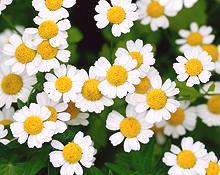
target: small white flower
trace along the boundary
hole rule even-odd
[[[95,66],[94,70],[97,76],[102,77],[100,78],[105,78],[99,85],[99,89],[103,95],[104,95],[110,98],[115,98],[117,97],[122,98],[126,96],[128,92],[132,94],[135,90],[135,89],[134,85],[138,84],[141,80],[139,78],[140,74],[138,70],[133,70],[136,66],[137,65],[137,61],[128,56],[122,56],[124,57],[119,57],[115,59],[114,65],[111,65],[107,59],[103,57],[99,58],[98,61],[95,62]]]
[[[14,137],[18,138],[18,142],[21,144],[25,143],[27,140],[28,147],[31,148],[41,148],[43,143],[51,141],[52,137],[54,134],[55,126],[54,122],[48,121],[49,116],[50,117],[51,113],[48,108],[44,106],[42,108],[40,105],[32,103],[28,109],[27,105],[20,110],[15,113],[13,117],[15,121],[15,122],[10,125],[10,128]]]
[[[146,25],[150,24],[151,30],[154,31],[159,30],[157,29],[161,28],[165,29],[169,27],[169,22],[167,17],[169,17],[176,16],[176,15],[178,11],[173,7],[172,8],[168,5],[169,1],[170,0],[156,0],[158,1],[152,0],[138,0],[137,3],[138,9],[137,11],[139,15],[139,19],[141,20],[141,24]]]
[[[220,159],[219,161],[214,152],[211,152],[207,155],[209,156],[209,160],[210,160],[208,168],[206,170],[206,174],[209,175],[219,175],[220,173]]]
[[[6,7],[12,3],[14,1],[12,0],[1,0],[0,3],[0,15],[2,11],[6,9]]]
[[[176,87],[176,83],[171,81],[170,79],[167,79],[164,84],[162,84],[162,80],[160,76],[154,76],[151,81],[151,83],[152,89],[145,94],[140,94],[137,101],[136,105],[136,111],[139,113],[145,112],[147,111],[146,117],[146,121],[150,123],[154,123],[159,122],[163,120],[169,120],[171,116],[170,112],[175,112],[179,106],[179,102],[173,99],[173,96],[177,95],[179,93],[179,89],[177,88]]]
[[[122,116],[119,112],[113,111],[108,115],[106,123],[106,128],[113,131],[117,131],[116,133],[112,135],[109,139],[114,147],[118,145],[124,141],[124,151],[127,152],[131,152],[129,151],[134,150],[136,151],[140,150],[140,142],[144,144],[148,143],[150,138],[153,136],[153,131],[149,129],[152,127],[152,124],[147,123],[144,118],[145,114],[145,113],[139,114],[141,113],[136,113],[134,107],[130,105],[128,105],[126,109],[126,117]]]
[[[119,37],[123,33],[129,33],[131,28],[134,24],[133,22],[138,19],[138,15],[135,11],[137,7],[136,8],[136,4],[132,3],[132,0],[128,0],[124,1],[120,0],[111,0],[111,5],[105,0],[100,0],[95,8],[95,9],[98,14],[94,16],[95,21],[97,21],[96,26],[101,29],[105,28],[110,22],[112,25],[112,33],[115,37]]]
[[[184,58],[183,56],[179,56],[175,59],[179,62],[173,64],[173,67],[178,75],[177,78],[178,80],[182,82],[187,80],[186,85],[190,87],[191,87],[197,84],[200,84],[200,80],[203,84],[204,83],[208,82],[211,76],[211,72],[215,67],[214,63],[212,61],[211,55],[210,57],[207,52],[200,50],[202,49],[196,48],[192,48],[194,49],[190,49],[184,52]]]
[[[161,145],[165,144],[166,140],[166,136],[165,136],[163,131],[164,129],[162,125],[164,121],[157,123],[155,123],[151,129],[153,131],[156,138],[157,143],[160,145]]]
[[[13,121],[13,116],[15,112],[15,109],[12,107],[11,106],[8,110],[5,106],[1,111],[0,109],[0,125],[8,126],[9,125],[12,123],[13,123],[14,119]]]
[[[180,175],[184,174],[191,175],[205,175],[206,173],[206,169],[208,166],[209,160],[207,157],[207,151],[204,144],[198,141],[194,143],[193,138],[189,137],[185,138],[183,138],[181,144],[181,148],[176,147],[178,146],[172,145],[171,148],[171,152],[167,152],[164,154],[163,161],[167,166],[171,167],[168,172],[169,175]]]
[[[179,50],[183,53],[188,50],[194,48],[201,48],[202,45],[207,44],[211,44],[213,41],[215,37],[214,35],[211,35],[212,29],[212,27],[208,26],[203,26],[199,27],[197,23],[193,22],[190,25],[190,31],[188,30],[182,29],[179,31],[179,35],[183,38],[181,39],[177,39],[176,42],[178,45],[182,45],[181,46]]]
[[[183,9],[183,7],[190,8],[194,6],[194,4],[199,0],[170,0],[168,4],[168,7],[176,10],[179,11]]]
[[[8,132],[8,130],[6,129],[4,129],[4,125],[1,125],[0,123],[0,143],[5,144],[3,145],[7,145],[10,141],[9,140],[5,138],[7,136]]]
[[[69,144],[64,145],[60,142],[54,139],[51,143],[52,147],[56,149],[56,151],[54,151],[49,154],[50,160],[50,161],[55,168],[61,167],[60,172],[61,175],[75,175],[73,174],[79,175],[83,175],[83,171],[82,166],[89,168],[94,165],[95,158],[94,157],[97,151],[96,150],[93,146],[93,143],[90,137],[91,136],[84,136],[83,132],[78,132],[75,136],[72,142],[67,143]]]

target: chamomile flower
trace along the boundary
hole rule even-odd
[[[13,0],[1,0],[0,3],[0,15],[2,11],[5,10],[7,6],[11,4]]]
[[[39,16],[45,16],[51,18],[55,18],[59,20],[60,19],[64,18],[68,18],[69,16],[69,14],[66,8],[70,8],[74,6],[76,2],[76,0],[33,0],[32,2],[32,6],[34,7],[36,11],[39,11]]]
[[[162,125],[161,126],[161,122],[157,123],[155,123],[151,129],[153,131],[156,138],[156,140],[159,145],[163,145],[166,141],[166,136],[165,136],[163,131],[164,129]]]
[[[63,133],[67,128],[66,122],[70,120],[70,114],[64,111],[67,109],[68,105],[65,103],[53,102],[55,101],[51,100],[45,92],[43,92],[38,94],[37,94],[36,98],[37,100],[37,104],[41,105],[39,106],[44,106],[48,108],[51,113],[48,119],[46,120],[54,122],[56,126],[55,131],[54,129],[55,134],[59,133]]]
[[[4,129],[4,125],[1,125],[0,123],[0,143],[5,144],[3,145],[7,145],[10,141],[9,140],[5,138],[7,136],[8,132],[8,130],[6,129]]]
[[[176,16],[177,12],[178,12],[175,8],[171,8],[168,6],[169,0],[156,0],[158,1],[152,0],[138,0],[137,3],[138,9],[137,11],[139,15],[139,19],[141,20],[141,24],[146,25],[150,24],[151,30],[154,31],[159,30],[157,29],[161,28],[165,29],[169,27],[169,22],[167,17]]]
[[[148,91],[152,89],[151,83],[154,77],[157,76],[159,77],[159,73],[154,67],[150,67],[147,72],[144,72],[144,70],[141,74],[140,80],[141,80],[139,84],[135,85],[135,92],[133,93],[129,93],[126,97],[126,102],[132,105],[136,105],[137,101],[138,103],[139,95],[141,95],[146,94]]]
[[[185,138],[183,138],[181,144],[181,148],[176,147],[178,146],[172,145],[171,148],[171,152],[167,152],[164,154],[163,161],[167,166],[171,167],[168,172],[169,175],[180,175],[184,174],[193,175],[205,175],[206,171],[206,169],[208,166],[209,161],[207,157],[207,151],[204,144],[198,141],[194,143],[193,138],[189,137]]]
[[[1,111],[0,109],[0,125],[8,126],[9,125],[12,123],[13,123],[14,119],[13,121],[13,116],[15,112],[14,108],[12,107],[11,106],[8,110],[5,106]]]
[[[99,85],[103,79],[103,78],[98,77],[94,71],[95,67],[91,66],[89,70],[89,74],[84,70],[81,71],[81,77],[82,85],[81,92],[77,94],[76,100],[75,103],[76,107],[80,109],[83,112],[89,111],[90,112],[101,113],[101,111],[103,111],[105,106],[109,107],[110,106],[114,104],[113,100],[103,95],[102,94],[98,87],[99,87]]]
[[[203,123],[210,127],[213,126],[220,126],[220,95],[214,95],[210,96],[205,96],[206,99],[207,97],[207,102],[206,104],[202,104],[198,106],[197,107],[198,116],[202,119]],[[211,92],[208,93],[213,94],[220,94],[220,82],[216,82],[214,83],[215,87],[215,90]],[[207,84],[202,88],[206,91],[208,91],[209,87],[211,86],[212,82],[211,82]]]
[[[45,77],[47,81],[47,82],[44,83],[44,90],[48,95],[48,97],[56,102],[57,102],[60,100],[65,101],[63,102],[68,103],[70,100],[75,101],[76,97],[76,93],[79,93],[81,90],[82,84],[80,80],[80,72],[73,66],[67,65],[69,66],[63,65],[56,69],[54,69],[54,74],[50,73],[47,73]]]
[[[208,82],[211,76],[211,71],[215,68],[215,64],[212,62],[212,58],[208,54],[206,51],[202,51],[201,49],[197,48],[192,48],[194,49],[190,49],[184,52],[184,58],[183,56],[179,56],[175,59],[179,62],[173,64],[173,67],[178,75],[177,78],[179,81],[183,82],[187,80],[186,85],[190,87],[194,86],[192,85],[200,84],[200,82],[204,83]]]
[[[181,45],[179,49],[182,53],[183,53],[188,50],[194,48],[201,48],[202,45],[207,44],[211,44],[213,41],[215,37],[215,36],[211,34],[212,30],[212,27],[208,26],[203,26],[199,27],[197,23],[193,22],[190,25],[190,30],[181,29],[179,32],[179,34],[182,38],[181,39],[177,39],[176,42],[179,45]]]
[[[36,76],[28,76],[25,71],[21,74],[16,74],[12,72],[11,68],[2,64],[0,66],[0,85],[1,83],[0,90],[0,95],[1,93],[0,100],[0,107],[6,106],[6,108],[10,108],[12,104],[13,103],[17,102],[18,98],[19,99],[24,102],[26,102],[28,98],[33,87],[32,87],[37,81]]]
[[[194,107],[189,107],[189,102],[183,101],[182,100],[180,107],[173,113],[171,113],[171,118],[168,120],[163,122],[162,126],[164,127],[164,134],[168,136],[172,136],[175,139],[180,137],[181,136],[185,135],[187,130],[190,131],[194,130],[196,126],[197,114],[196,108]]]
[[[64,145],[60,142],[54,139],[51,143],[52,147],[56,149],[56,151],[54,151],[49,154],[50,160],[50,161],[55,168],[61,167],[60,172],[61,175],[75,175],[73,174],[79,175],[83,175],[83,170],[82,166],[89,168],[94,165],[94,161],[95,161],[94,155],[96,154],[96,150],[93,146],[93,141],[92,141],[90,136],[84,136],[83,132],[78,132],[75,136],[73,140],[74,141],[69,142],[68,144]]]
[[[219,161],[214,152],[210,152],[208,155],[210,160],[208,168],[206,170],[206,175],[219,175],[220,173],[220,159]]]
[[[85,113],[81,112],[79,108],[76,107],[75,103],[74,103],[70,101],[68,104],[68,109],[67,107],[66,112],[70,114],[71,119],[68,121],[67,122],[68,125],[76,126],[78,125],[87,126],[89,123],[89,121],[87,120],[89,116],[89,113]]]
[[[194,4],[199,0],[170,0],[168,4],[169,7],[178,11],[180,11],[183,7],[190,8],[194,6]]]
[[[96,24],[98,28],[102,29],[105,28],[110,22],[112,25],[112,33],[115,37],[119,37],[123,33],[128,33],[130,32],[130,28],[132,27],[134,23],[132,23],[138,19],[138,15],[136,11],[136,5],[130,0],[125,1],[119,0],[111,0],[111,4],[110,4],[105,0],[100,0],[95,8],[95,9],[98,14],[94,16],[95,21],[97,22]]]
[[[39,59],[37,56],[37,52],[33,48],[29,48],[23,41],[22,37],[17,34],[13,34],[9,39],[9,43],[5,44],[3,48],[3,53],[8,56],[9,56],[9,58],[6,62],[5,60],[5,65],[12,66],[12,72],[17,73],[15,74],[20,74],[26,71],[28,75],[33,75],[37,73],[38,71],[36,67],[37,67],[39,63]]]
[[[130,40],[126,42],[126,45],[127,49],[122,48],[118,48],[115,54],[117,58],[118,57],[127,56],[131,56],[132,58],[133,59],[137,61],[137,65],[135,69],[139,70],[140,72],[140,73],[148,71],[149,67],[153,65],[155,62],[154,56],[153,51],[152,53],[153,48],[150,44],[146,44],[144,45],[142,40],[138,39],[135,41]]]
[[[136,112],[140,113],[148,111],[146,115],[146,121],[150,123],[154,123],[159,122],[163,120],[168,120],[172,117],[171,116],[170,112],[175,112],[179,106],[180,105],[178,101],[174,100],[173,97],[174,96],[179,93],[179,89],[177,88],[176,87],[176,83],[171,81],[170,79],[167,79],[164,84],[162,84],[162,80],[160,76],[156,76],[152,78],[151,83],[152,89],[145,94],[140,94],[138,98],[135,107],[136,105]]]
[[[134,107],[130,105],[128,105],[126,109],[126,115],[125,117],[123,116],[119,113],[115,111],[113,111],[108,115],[106,123],[106,128],[113,131],[116,131],[116,133],[112,135],[109,139],[114,147],[118,145],[124,141],[124,151],[127,152],[131,152],[129,151],[134,150],[136,151],[140,150],[140,142],[144,144],[148,143],[150,138],[153,136],[153,132],[150,128],[152,127],[152,124],[147,123],[144,118],[145,114],[145,113],[139,114],[141,113],[136,113]]]
[[[14,114],[13,119],[16,121],[10,125],[10,128],[14,137],[19,139],[18,140],[19,144],[24,144],[27,140],[27,144],[29,148],[41,148],[43,143],[51,141],[52,137],[54,134],[55,126],[54,122],[48,120],[51,114],[50,110],[47,107],[32,103],[33,104],[30,104],[29,108],[26,106],[21,109]]]
[[[137,65],[137,61],[127,56],[122,56],[124,57],[119,57],[115,59],[115,61],[114,65],[111,65],[109,61],[106,58],[102,57],[98,59],[95,63],[95,67],[94,70],[96,73],[96,75],[102,78],[106,78],[99,84],[99,89],[103,95],[104,95],[110,98],[114,98],[117,97],[122,98],[126,96],[127,92],[132,93],[136,90],[135,89],[134,85],[136,85],[141,82],[140,81],[139,77],[140,75],[138,70],[133,70]]]

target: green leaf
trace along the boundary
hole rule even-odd
[[[209,92],[213,92],[215,89],[215,83],[212,83],[209,88],[208,91]]]
[[[83,36],[79,29],[75,28],[76,27],[72,27],[72,28],[68,30],[68,43],[71,44],[80,42],[83,38]]]
[[[18,108],[21,109],[22,107],[26,106],[26,103],[25,103],[19,99],[17,101]]]
[[[85,174],[86,175],[103,175],[102,171],[95,167],[92,167],[88,169],[87,170]]]
[[[23,175],[23,171],[24,173],[23,169],[25,168],[25,164],[23,163],[11,164],[13,163],[1,163],[0,166],[0,174],[3,175]]]

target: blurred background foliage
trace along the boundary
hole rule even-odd
[[[106,56],[112,63],[115,59],[114,53],[118,47],[124,47],[127,40],[140,38],[146,43],[151,43],[154,47],[156,62],[155,66],[159,71],[163,79],[170,78],[176,80],[176,75],[172,67],[173,62],[180,53],[174,41],[178,38],[178,30],[184,28],[189,28],[189,24],[194,21],[201,25],[205,24],[213,26],[216,37],[215,43],[220,45],[220,22],[219,18],[220,14],[220,0],[200,0],[192,9],[184,9],[175,17],[169,18],[170,22],[170,26],[168,30],[160,30],[156,32],[152,32],[148,26],[142,26],[137,20],[130,33],[117,38],[113,37],[110,31],[110,26],[102,31],[96,28],[93,18],[95,14],[95,6],[99,0],[78,0],[76,5],[70,11],[70,19],[73,27],[69,30],[69,49],[72,54],[69,63],[79,68],[83,68],[87,70],[100,56]],[[114,105],[106,109],[100,114],[90,114],[90,123],[88,127],[71,127],[63,134],[53,137],[67,144],[72,139],[77,131],[81,130],[90,135],[94,141],[95,146],[98,150],[96,165],[90,169],[85,170],[85,175],[167,175],[168,168],[162,163],[161,158],[165,151],[169,150],[171,143],[180,145],[180,139],[176,140],[172,140],[168,138],[165,145],[161,146],[156,143],[155,139],[151,139],[150,143],[146,145],[142,144],[140,152],[124,153],[122,146],[113,147],[108,140],[111,133],[105,127],[105,123],[108,113],[114,109],[124,115],[126,104],[124,100],[116,99]],[[16,140],[6,146],[0,145],[0,175],[59,175],[59,170],[52,167],[48,160],[48,155],[52,149],[49,144],[45,144],[42,149],[30,149],[25,145],[19,145]],[[15,0],[3,13],[0,17],[0,31],[15,25],[30,27],[35,26],[33,19],[37,14],[31,6],[31,0]],[[214,151],[220,158],[220,129],[216,127],[211,128],[206,126],[199,120],[196,129],[192,132],[187,134],[195,139],[204,142],[209,151]],[[195,105],[204,103],[204,99],[197,89],[187,87],[182,83],[176,83],[180,90],[180,97],[188,99]],[[44,73],[37,73],[38,81],[27,103],[19,101],[15,107],[20,108],[25,105],[29,105],[32,102],[36,102],[35,98],[37,93],[42,91],[44,80]],[[213,76],[212,80],[219,80],[219,76]]]

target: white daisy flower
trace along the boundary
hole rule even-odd
[[[196,48],[192,48],[194,49],[190,49],[184,52],[184,58],[183,56],[179,56],[175,59],[179,62],[173,64],[173,67],[178,75],[177,78],[180,82],[183,82],[187,80],[186,85],[189,87],[191,87],[197,84],[200,84],[200,82],[204,83],[208,82],[211,76],[211,71],[215,68],[215,64],[212,61],[211,55],[210,57],[207,52],[200,50],[202,49]]]
[[[34,21],[38,26],[38,28],[26,28],[24,32],[24,39],[25,43],[29,46],[35,45],[39,45],[41,43],[45,40],[48,40],[53,47],[58,47],[66,44],[66,40],[68,36],[67,31],[67,30],[71,28],[71,25],[69,19],[57,20],[53,18],[36,16],[34,19]]]
[[[137,61],[137,65],[135,69],[139,70],[140,72],[140,73],[148,71],[148,70],[155,62],[155,60],[153,52],[152,53],[153,48],[151,44],[146,44],[144,45],[142,40],[138,39],[135,42],[131,40],[127,41],[126,44],[127,49],[122,48],[118,48],[115,54],[116,57],[130,56],[135,60]]]
[[[89,116],[89,113],[84,113],[80,111],[81,110],[74,105],[76,104],[70,101],[68,104],[68,109],[67,107],[66,112],[70,114],[71,119],[68,121],[67,122],[68,125],[76,126],[78,125],[87,126],[89,123],[89,121],[87,120]]]
[[[193,7],[198,0],[170,0],[168,4],[168,7],[174,9],[178,11],[182,10],[183,7],[189,8]]]
[[[11,106],[8,110],[5,106],[1,111],[0,109],[0,125],[8,126],[9,125],[14,122],[13,118],[14,112],[15,114],[15,109],[12,107]]]
[[[8,56],[9,56],[9,58],[6,62],[5,60],[5,65],[12,66],[12,72],[17,73],[15,74],[20,74],[26,71],[28,75],[33,75],[37,73],[38,71],[36,67],[38,66],[39,62],[39,58],[37,57],[37,53],[34,49],[29,47],[24,43],[22,38],[21,36],[17,34],[13,34],[9,39],[9,43],[5,44],[3,48],[3,53]]]
[[[51,100],[45,92],[43,92],[38,94],[37,93],[36,100],[37,98],[37,103],[38,105],[47,107],[51,113],[50,118],[49,116],[48,121],[51,121],[55,123],[56,125],[55,131],[54,129],[55,134],[60,133],[64,133],[67,128],[66,122],[70,120],[70,114],[64,111],[67,109],[68,105],[65,103],[53,102],[55,101]]]
[[[54,134],[55,126],[54,122],[48,120],[51,114],[50,110],[47,107],[32,103],[29,108],[26,106],[21,109],[14,114],[13,119],[16,121],[10,125],[10,128],[14,137],[18,138],[18,142],[21,144],[25,143],[27,140],[27,144],[29,148],[41,148],[43,143],[51,141]]]
[[[57,102],[60,100],[65,101],[63,102],[68,103],[70,100],[75,101],[76,97],[76,93],[79,93],[81,90],[82,84],[80,80],[81,78],[80,76],[81,72],[77,70],[74,66],[70,66],[70,65],[67,66],[63,64],[59,68],[55,69],[54,70],[54,74],[48,73],[47,73],[45,77],[47,81],[47,82],[44,83],[44,90],[48,95],[49,98]]]
[[[191,104],[187,101],[183,101],[180,103],[180,107],[173,113],[171,113],[171,118],[168,120],[163,122],[162,126],[164,127],[164,134],[168,136],[172,136],[175,139],[179,138],[181,136],[185,135],[187,130],[189,131],[193,131],[194,130],[196,126],[197,116],[197,112],[195,107],[189,107],[189,104]]]
[[[171,81],[170,79],[167,79],[164,84],[162,84],[162,80],[160,76],[156,76],[152,78],[151,83],[152,89],[145,94],[140,94],[137,100],[136,107],[136,112],[140,113],[148,111],[146,115],[146,121],[150,123],[154,123],[159,122],[163,120],[168,120],[172,117],[171,116],[170,112],[175,112],[179,106],[179,102],[173,99],[173,96],[177,95],[179,93],[179,89],[177,88],[176,87],[176,83]]]
[[[68,18],[69,16],[69,14],[66,8],[70,8],[74,6],[76,4],[76,0],[33,0],[32,2],[32,6],[34,7],[36,11],[39,11],[39,16],[45,16],[51,18],[55,18],[59,20],[59,19]]]
[[[10,108],[12,104],[12,103],[16,103],[18,99],[19,99],[24,102],[26,102],[28,98],[33,87],[32,87],[37,81],[36,76],[28,76],[24,71],[22,74],[18,74],[12,73],[12,72],[11,68],[2,64],[1,66],[0,64],[0,85],[1,83],[0,90],[0,107],[6,106],[6,108]]]
[[[138,16],[137,12],[135,12],[137,7],[136,4],[132,3],[132,0],[122,1],[124,0],[111,0],[111,4],[105,0],[100,0],[95,8],[95,9],[98,14],[94,16],[94,18],[97,23],[96,24],[98,28],[102,29],[105,28],[110,22],[112,25],[112,33],[115,37],[119,37],[123,33],[128,33],[130,32],[130,28],[134,25],[134,21],[138,20]]]
[[[126,102],[132,105],[136,105],[139,99],[139,96],[145,94],[152,89],[152,86],[151,86],[153,78],[156,76],[160,77],[159,76],[159,72],[153,67],[149,67],[151,68],[146,72],[142,72],[140,80],[141,80],[139,84],[135,85],[135,92],[133,93],[129,93],[126,97]]]
[[[215,36],[211,34],[212,30],[212,27],[208,26],[203,26],[199,27],[197,23],[193,22],[190,25],[190,30],[181,29],[179,32],[179,34],[182,38],[181,39],[177,39],[176,42],[179,46],[180,45],[182,46],[178,49],[183,53],[188,50],[194,48],[201,48],[202,45],[207,44],[211,44],[213,41],[215,37]]]
[[[5,144],[3,145],[7,145],[10,141],[9,140],[5,138],[7,136],[8,132],[8,130],[6,129],[4,129],[4,125],[1,125],[0,123],[0,143]]]
[[[153,136],[153,132],[150,128],[152,127],[152,124],[147,123],[144,118],[145,114],[145,113],[139,114],[141,113],[136,113],[134,107],[130,105],[129,104],[126,108],[126,117],[122,116],[119,112],[113,111],[108,115],[106,123],[106,128],[113,131],[117,131],[116,133],[112,135],[109,139],[114,147],[118,145],[124,141],[124,150],[125,152],[129,152],[132,150],[136,151],[140,150],[140,142],[144,144],[148,143],[150,138]]]
[[[7,6],[11,4],[13,1],[14,0],[1,0],[0,3],[0,15],[4,9],[5,10]]]
[[[64,145],[60,142],[54,139],[51,143],[52,147],[56,149],[58,151],[54,151],[49,154],[50,160],[50,161],[55,168],[61,167],[60,172],[61,175],[75,175],[73,174],[79,175],[83,175],[83,171],[82,166],[89,168],[94,165],[95,158],[94,157],[97,151],[96,150],[93,146],[93,141],[92,141],[90,136],[84,136],[83,132],[78,132],[75,136],[72,142],[67,143],[69,144]]]
[[[160,145],[161,145],[165,144],[166,140],[166,136],[165,136],[163,131],[164,129],[162,125],[161,127],[161,122],[157,123],[155,123],[151,129],[153,131],[156,138],[157,143]],[[163,124],[163,121],[162,122]]]
[[[90,112],[101,113],[101,111],[103,111],[105,106],[109,107],[110,106],[114,104],[113,100],[109,98],[104,96],[99,89],[99,85],[103,79],[103,78],[98,77],[95,72],[95,67],[93,66],[91,66],[89,70],[89,74],[84,70],[81,71],[80,78],[81,76],[80,80],[82,81],[82,85],[81,92],[77,94],[77,97],[75,103],[76,107],[80,109],[83,112],[89,111]]]
[[[117,97],[122,98],[126,96],[128,92],[132,94],[135,90],[134,84],[135,85],[136,85],[140,83],[139,74],[138,70],[133,70],[137,65],[137,61],[127,56],[122,56],[124,57],[119,57],[115,59],[115,61],[114,65],[111,65],[109,61],[106,58],[102,57],[98,59],[95,63],[95,67],[94,70],[96,73],[96,75],[102,78],[106,78],[99,84],[99,89],[103,95],[104,95],[110,98],[115,98]]]
[[[181,144],[181,148],[176,147],[178,146],[172,145],[171,148],[171,152],[166,152],[163,158],[163,162],[168,166],[171,167],[168,172],[169,175],[180,175],[184,174],[191,175],[205,175],[206,171],[206,169],[208,166],[209,161],[207,157],[207,151],[204,144],[198,141],[194,143],[193,138],[189,137],[185,138],[183,138]]]
[[[151,30],[154,31],[159,30],[157,29],[161,28],[165,29],[169,27],[169,22],[167,17],[177,16],[176,15],[178,11],[174,8],[171,8],[168,6],[169,0],[138,0],[137,3],[138,9],[137,11],[139,15],[139,19],[141,20],[141,24],[146,25],[150,24]]]
[[[210,152],[208,155],[210,160],[208,168],[206,170],[206,175],[219,175],[220,173],[220,159],[219,161],[214,152]]]
[[[210,127],[213,126],[220,126],[220,95],[214,95],[210,96],[205,96],[206,99],[207,97],[207,102],[206,104],[202,104],[198,106],[197,107],[197,111],[199,116],[206,125]],[[215,82],[215,90],[211,92],[208,93],[213,94],[220,94],[220,82]],[[211,81],[210,83],[207,84],[202,88],[207,92],[212,83]]]

